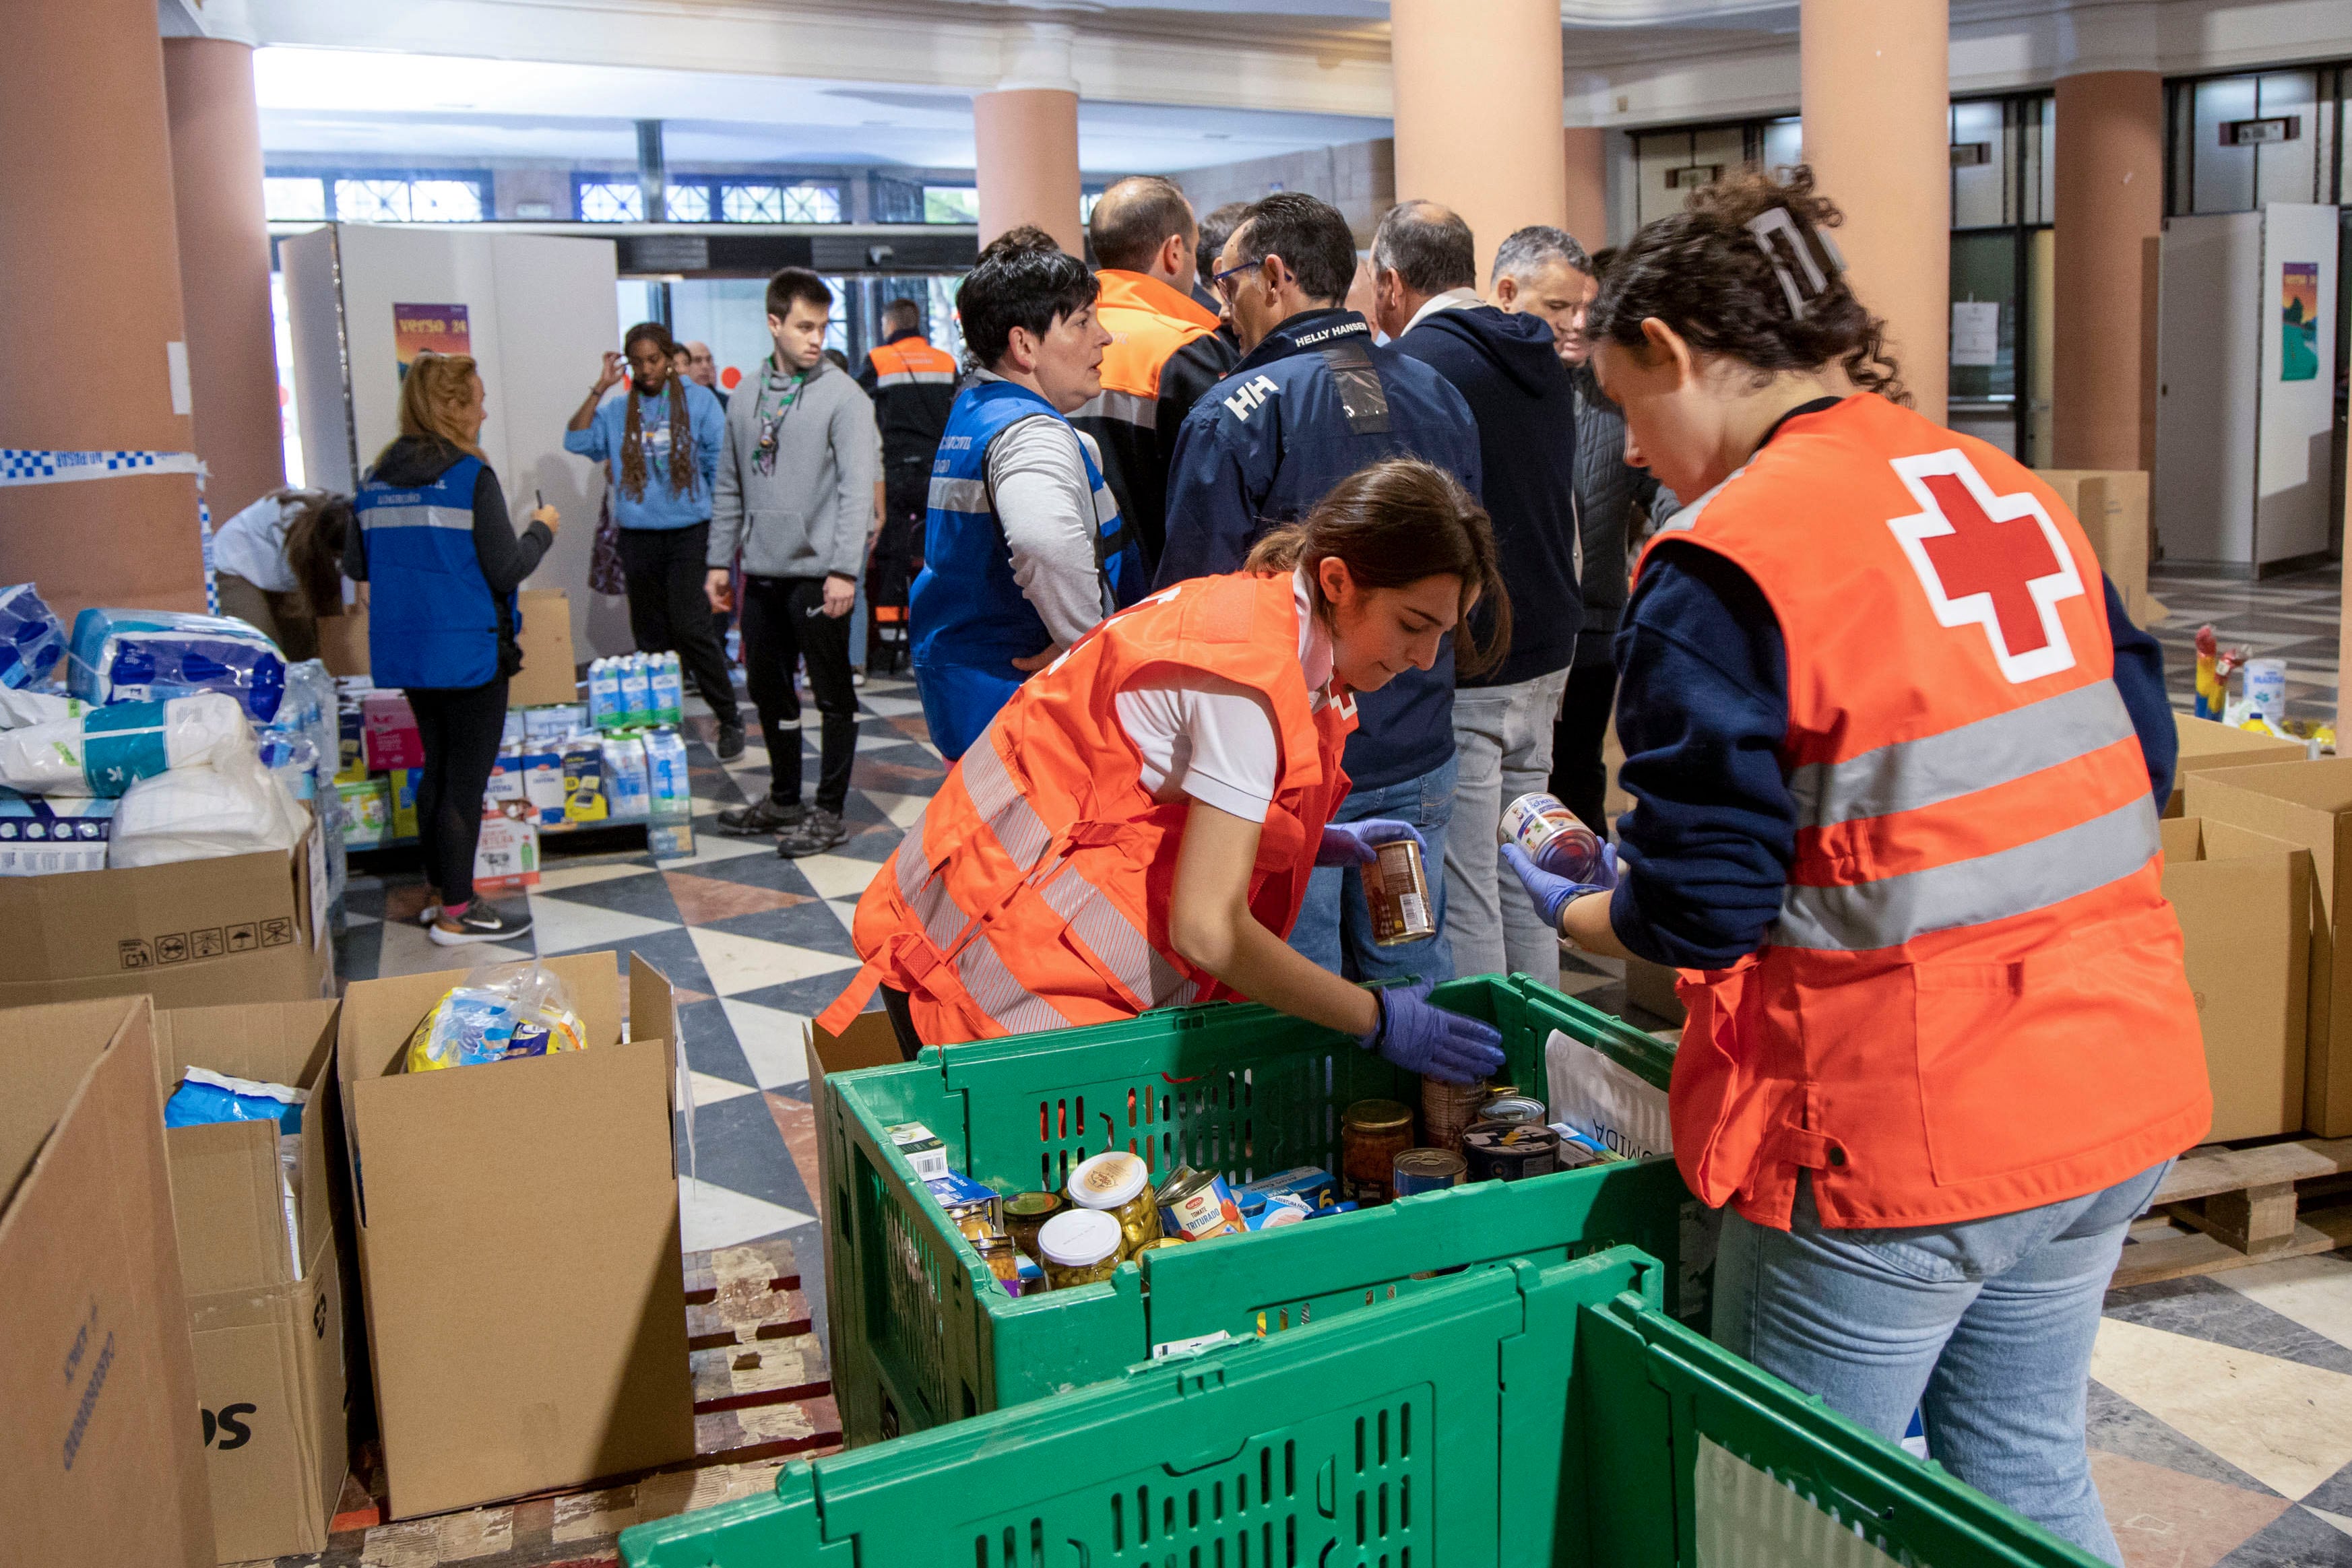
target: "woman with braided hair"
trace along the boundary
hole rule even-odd
[[[672,370],[677,348],[667,329],[656,321],[630,327],[621,353],[606,351],[598,379],[569,423],[564,449],[607,464],[634,639],[639,652],[677,652],[718,720],[716,752],[723,761],[741,756],[745,735],[731,678],[703,591],[704,568],[726,417],[714,393]],[[625,396],[607,402],[604,395],[625,378],[632,383]]]

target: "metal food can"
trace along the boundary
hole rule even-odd
[[[1549,1118],[1545,1103],[1534,1098],[1512,1095],[1494,1097],[1482,1105],[1475,1120],[1478,1122],[1501,1122],[1516,1124],[1548,1124]]]
[[[1413,1148],[1397,1155],[1393,1164],[1393,1189],[1399,1198],[1420,1193],[1448,1188],[1463,1183],[1468,1167],[1463,1155],[1437,1148]]]
[[[1361,869],[1376,946],[1391,946],[1431,937],[1436,933],[1420,843],[1410,837],[1380,844],[1374,864]]]
[[[1465,1132],[1463,1151],[1470,1180],[1514,1181],[1550,1173],[1558,1168],[1559,1136],[1544,1124],[1489,1122],[1482,1122]]]
[[[1424,1142],[1431,1148],[1458,1152],[1462,1133],[1480,1117],[1480,1109],[1494,1092],[1483,1079],[1465,1085],[1451,1084],[1432,1077],[1423,1077],[1421,1089],[1422,1130]]]
[[[1602,840],[1556,797],[1545,792],[1531,792],[1512,801],[1499,819],[1504,840],[1516,842],[1528,858],[1542,870],[1580,883],[1590,883],[1602,866]]]
[[[1365,1100],[1349,1104],[1344,1113],[1342,1127],[1342,1178],[1348,1197],[1360,1204],[1382,1204],[1392,1199],[1395,1158],[1412,1147],[1412,1113],[1403,1103],[1386,1100]]]
[[[1159,1192],[1161,1228],[1167,1237],[1186,1240],[1198,1240],[1245,1230],[1240,1209],[1223,1176],[1214,1171],[1197,1171],[1181,1166],[1165,1178]]]

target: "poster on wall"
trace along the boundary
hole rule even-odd
[[[2284,382],[2311,381],[2317,377],[2318,265],[2315,262],[2282,264],[2280,380]]]
[[[1950,364],[1955,367],[1993,367],[2000,363],[1999,326],[2000,305],[1996,301],[1954,301],[1951,306]]]
[[[420,354],[466,355],[470,353],[468,308],[463,304],[394,304],[395,321],[395,348],[398,373],[403,380],[411,365]]]

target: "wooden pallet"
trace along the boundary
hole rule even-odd
[[[2179,1161],[2156,1193],[2149,1215],[2135,1225],[2112,1281],[2113,1289],[2326,1251],[2352,1243],[2352,1206],[2336,1201],[2352,1186],[2352,1139],[2289,1139],[2234,1148],[2218,1145],[2195,1148]]]

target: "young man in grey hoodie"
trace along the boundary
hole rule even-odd
[[[786,267],[769,280],[766,319],[776,349],[731,402],[717,476],[706,588],[714,610],[729,610],[730,569],[740,547],[743,571],[741,629],[748,685],[769,754],[771,783],[767,797],[719,816],[721,831],[746,836],[778,834],[778,854],[790,858],[824,852],[849,836],[842,819],[856,742],[857,702],[852,681],[849,619],[876,511],[879,444],[873,405],[851,376],[837,371],[823,354],[834,295],[824,280],[808,268]],[[801,712],[793,669],[803,659],[822,722],[821,768],[813,808],[802,803]]]

